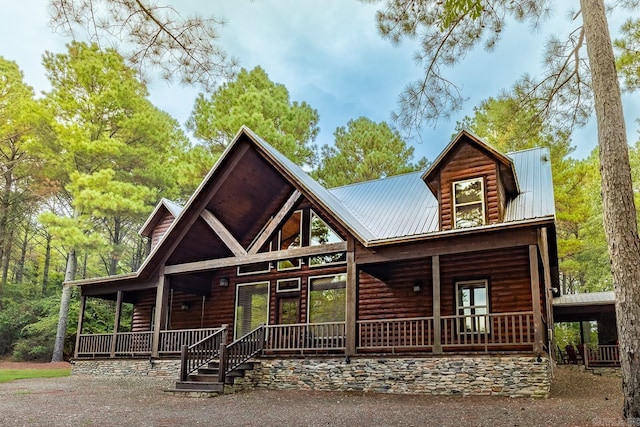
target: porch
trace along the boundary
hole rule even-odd
[[[446,353],[535,352],[535,336],[532,310],[524,312],[496,313],[473,315],[441,316],[438,322],[432,317],[419,317],[399,319],[361,320],[356,322],[356,354],[386,354],[409,353],[435,354]],[[154,331],[134,332],[121,332],[101,334],[78,334],[75,358],[86,358],[169,357],[178,357],[183,346],[192,346],[227,328],[223,326],[218,328],[163,330],[154,335]],[[347,322],[324,322],[320,323],[303,323],[280,325],[264,325],[264,342],[261,348],[262,355],[331,354],[347,354]]]

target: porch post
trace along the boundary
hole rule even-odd
[[[345,330],[346,336],[345,349],[346,355],[352,355],[356,353],[356,342],[357,326],[356,321],[357,299],[357,267],[355,262],[354,245],[353,238],[349,238],[346,256],[347,263],[346,296],[346,313]]]
[[[440,316],[441,316],[440,297],[440,270],[439,255],[435,255],[431,257],[432,263],[432,305],[433,311],[434,333],[433,353],[436,354],[442,353],[441,321]]]
[[[74,358],[78,358],[78,353],[80,338],[81,333],[82,335],[82,331],[84,320],[84,314],[86,303],[86,296],[82,294],[80,302],[79,314],[77,326],[77,331],[75,345],[74,354]]]
[[[547,227],[543,227],[539,233],[539,243],[543,268],[544,295],[546,300],[546,310],[548,335],[549,349],[549,357],[555,357],[555,339],[553,330],[554,326],[554,322],[552,302],[553,301],[551,271],[550,261],[549,256],[548,235]]]
[[[165,308],[168,301],[168,280],[164,274],[164,270],[162,269],[159,275],[156,295],[154,324],[152,342],[151,357],[158,357],[159,353],[160,332],[162,327],[162,321],[166,314],[165,312]]]
[[[537,245],[529,245],[530,277],[531,284],[532,306],[534,326],[534,337],[533,352],[537,354],[543,353],[544,349],[542,323],[542,316],[540,300],[540,280],[538,266],[538,256]]]
[[[116,311],[115,315],[113,333],[111,343],[110,353],[110,357],[113,358],[115,357],[117,340],[117,336],[119,329],[122,303],[123,293],[122,291],[117,291],[116,307]]]

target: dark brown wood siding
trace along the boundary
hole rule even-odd
[[[166,212],[163,216],[157,223],[154,228],[151,234],[151,249],[157,246],[161,239],[164,235],[175,219],[173,215],[168,212]]]
[[[441,230],[448,230],[453,228],[453,211],[452,184],[457,181],[479,177],[484,177],[485,205],[485,221],[489,224],[499,223],[500,219],[498,203],[499,196],[497,182],[497,163],[480,150],[469,143],[465,143],[457,147],[451,154],[448,161],[442,167],[439,174],[440,218]]]
[[[440,256],[441,284],[441,316],[455,315],[456,304],[455,299],[455,283],[461,281],[483,279],[488,281],[490,300],[490,313],[500,313],[526,311],[532,311],[531,283],[529,267],[528,246],[521,247],[456,255]]]
[[[404,318],[432,316],[432,291],[431,258],[392,263],[368,267],[371,272],[360,270],[358,284],[358,320],[369,320],[395,318]],[[416,293],[412,288],[417,281],[422,287],[422,291]]]
[[[151,331],[151,315],[153,308],[155,305],[156,293],[156,289],[150,289],[150,290],[139,292],[134,306],[132,318],[132,324],[131,328],[132,332],[136,332]]]

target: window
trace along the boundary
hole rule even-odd
[[[283,292],[300,291],[300,282],[301,282],[300,278],[295,278],[291,279],[282,279],[277,281],[276,292]]]
[[[234,326],[234,333],[236,339],[241,337],[255,329],[261,324],[268,324],[269,282],[258,282],[254,283],[238,284],[236,291],[235,319]]]
[[[484,204],[484,197],[483,178],[476,178],[453,183],[454,203],[454,228],[464,228],[482,225],[485,223]]]
[[[302,247],[302,235],[301,231],[302,223],[302,211],[299,210],[294,212],[288,220],[284,224],[279,234],[279,243],[278,250],[284,250]],[[284,270],[298,268],[300,267],[300,259],[292,259],[288,260],[283,260],[278,262],[278,270]]]
[[[313,246],[340,242],[345,241],[332,229],[327,225],[325,221],[320,218],[315,212],[311,211],[310,230],[310,246]]]
[[[265,273],[269,272],[271,267],[271,263],[267,262],[262,263],[250,264],[237,267],[237,275],[239,276],[252,274]]]
[[[309,278],[309,286],[308,319],[309,323],[338,322],[345,321],[346,299],[346,274],[340,274],[328,276]]]
[[[464,317],[459,320],[459,333],[484,333],[489,332],[487,315],[488,313],[488,288],[486,279],[481,281],[468,281],[456,283],[457,303],[457,314]]]

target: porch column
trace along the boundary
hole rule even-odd
[[[441,325],[440,288],[440,270],[439,255],[435,255],[431,257],[432,263],[432,307],[433,311],[434,333],[433,353],[436,354],[442,353]]]
[[[543,227],[539,233],[539,244],[543,269],[544,290],[543,295],[545,296],[546,304],[547,328],[550,332],[548,338],[551,342],[549,350],[550,356],[555,355],[555,338],[553,335],[554,320],[552,303],[553,299],[552,289],[553,285],[551,277],[551,269],[549,256],[548,235],[547,227]]]
[[[355,262],[354,246],[354,242],[351,237],[348,241],[348,245],[346,254],[347,268],[346,291],[346,309],[345,330],[346,336],[345,349],[346,355],[352,355],[356,353],[356,346],[357,324],[356,320],[357,300],[357,266]]]
[[[80,302],[79,314],[77,326],[77,332],[76,336],[75,347],[74,358],[78,358],[78,353],[80,338],[81,333],[82,335],[82,331],[84,320],[84,313],[86,305],[86,296],[82,294]]]
[[[165,310],[168,300],[168,281],[162,269],[159,276],[156,296],[154,326],[153,330],[151,356],[154,357],[158,357],[159,353],[160,332],[162,327],[162,321],[166,314]]]
[[[538,256],[537,245],[529,245],[530,277],[531,286],[532,304],[534,327],[534,337],[533,352],[537,354],[542,354],[544,350],[543,334],[542,325],[542,316],[540,294],[540,280],[538,266]]]
[[[122,291],[117,291],[116,306],[116,311],[115,315],[113,333],[111,343],[110,353],[110,357],[115,358],[117,340],[117,336],[119,329],[120,322],[123,293]]]

